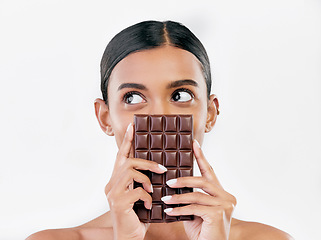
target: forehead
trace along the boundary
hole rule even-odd
[[[116,88],[121,84],[125,82],[130,82],[141,83],[145,85],[166,84],[171,81],[186,79],[192,79],[198,82],[200,86],[205,85],[205,81],[203,75],[201,65],[198,59],[191,53],[182,49],[170,46],[162,46],[154,49],[144,50],[130,54],[119,62],[115,67],[110,77],[110,81],[109,85],[112,89]]]

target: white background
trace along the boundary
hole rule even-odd
[[[109,208],[104,193],[104,188],[110,178],[117,149],[114,139],[101,131],[94,113],[94,99],[101,96],[99,66],[104,49],[111,38],[125,27],[144,20],[172,20],[181,22],[192,30],[204,44],[211,60],[213,76],[213,86],[212,93],[216,93],[220,101],[221,114],[213,131],[205,136],[203,149],[225,189],[237,197],[239,201],[233,216],[244,220],[262,222],[279,228],[289,233],[297,239],[318,239],[321,209],[321,46],[321,2],[317,0],[276,0],[262,1],[252,0],[192,1],[124,1],[0,0],[0,7],[0,122],[0,240],[24,239],[31,233],[45,229],[73,227],[84,223],[106,212]]]

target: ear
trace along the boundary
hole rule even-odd
[[[215,94],[211,94],[213,95],[210,95],[210,99],[208,101],[207,117],[205,131],[206,133],[211,131],[215,124],[217,117],[217,116],[219,113],[219,103],[217,98]]]
[[[105,102],[101,99],[97,98],[94,102],[95,112],[97,119],[101,128],[106,134],[110,136],[114,136],[114,133],[111,124],[110,118],[109,109]]]

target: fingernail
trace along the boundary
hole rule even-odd
[[[201,147],[199,143],[195,138],[194,140],[197,144],[200,149]]]
[[[167,171],[167,168],[160,164],[158,164],[158,166],[161,170],[166,171]]]
[[[150,207],[150,211],[152,208],[152,204]]]
[[[151,183],[151,191],[153,194],[153,187]]]
[[[165,196],[160,199],[165,202],[166,201],[170,200],[172,197],[173,196]]]
[[[164,209],[164,211],[165,213],[170,212],[174,209],[172,208],[166,208],[168,209]]]
[[[130,128],[132,123],[128,123],[130,124],[128,126],[126,131],[127,133]]]
[[[168,185],[172,185],[176,183],[177,181],[177,179],[171,179],[167,181],[166,184]]]

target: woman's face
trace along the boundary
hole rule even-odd
[[[191,53],[182,49],[170,46],[164,46],[153,49],[137,52],[130,54],[119,62],[112,71],[108,85],[108,94],[109,108],[105,105],[104,101],[100,99],[96,99],[95,103],[96,115],[99,121],[101,128],[109,135],[115,135],[117,146],[120,147],[128,125],[134,118],[134,114],[193,114],[194,127],[193,125],[194,136],[201,144],[203,139],[204,133],[210,131],[214,125],[216,120],[216,108],[218,108],[218,102],[216,96],[212,94],[209,101],[207,98],[207,90],[200,63],[196,57]]]

